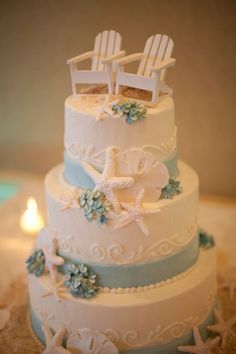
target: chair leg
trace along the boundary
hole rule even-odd
[[[72,94],[75,96],[77,94],[76,89],[76,85],[75,82],[74,84],[72,80]]]
[[[155,76],[153,80],[154,80],[154,86],[152,92],[152,103],[155,104],[158,102],[158,98],[160,89],[160,74],[161,73],[157,72],[156,71]]]
[[[74,95],[78,94],[76,92],[76,83],[74,81],[74,77],[73,79],[74,75],[74,71],[76,70],[76,65],[74,64],[70,64],[70,68],[71,80],[72,90],[72,94]]]
[[[106,64],[107,77],[108,91],[109,94],[113,94],[114,90],[113,74],[112,70],[112,66],[109,62],[109,64]]]
[[[157,104],[158,102],[159,90],[153,90],[152,93],[152,102],[153,104]]]
[[[115,95],[119,95],[120,87],[119,83],[118,82],[117,80],[116,82],[115,91]]]

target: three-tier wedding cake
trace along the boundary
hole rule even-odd
[[[65,102],[65,143],[64,164],[55,167],[46,175],[45,184],[48,218],[48,225],[38,236],[33,252],[27,261],[29,274],[30,314],[32,328],[41,342],[46,344],[46,353],[52,353],[56,347],[63,353],[77,353],[170,354],[179,353],[184,347],[193,343],[192,329],[197,327],[203,339],[208,335],[206,327],[213,322],[216,290],[216,257],[213,239],[199,230],[197,221],[198,211],[198,176],[187,164],[177,160],[176,130],[173,99],[168,94],[160,96],[157,103],[148,105],[137,99],[138,92],[134,100],[120,95],[87,93],[70,96]],[[62,341],[65,348],[60,347]]]

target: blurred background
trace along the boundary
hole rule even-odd
[[[30,0],[12,1],[1,2],[0,24],[0,169],[5,170],[21,170],[43,175],[54,165],[63,159],[64,101],[71,92],[69,69],[66,64],[66,59],[92,49],[95,35],[105,29],[113,29],[119,31],[123,38],[123,47],[128,54],[142,51],[146,40],[152,34],[161,33],[169,35],[174,41],[175,47],[173,55],[177,60],[175,68],[168,71],[167,81],[174,91],[178,137],[179,156],[193,167],[200,176],[201,193],[228,196],[236,196],[236,112],[235,97],[236,75],[236,2],[228,0],[119,0],[115,1],[103,0],[54,0],[42,1]]]

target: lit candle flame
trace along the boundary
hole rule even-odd
[[[32,197],[30,197],[27,202],[27,208],[21,217],[20,222],[21,227],[23,231],[29,234],[35,234],[41,230],[44,225],[43,219],[42,218],[38,211],[38,208],[36,200]]]

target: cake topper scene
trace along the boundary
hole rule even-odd
[[[121,86],[126,86],[143,90],[151,91],[151,102],[146,101],[145,103],[155,105],[158,101],[160,92],[165,94],[172,95],[173,91],[165,82],[166,69],[174,65],[176,60],[171,57],[174,47],[172,39],[165,35],[157,34],[152,36],[147,39],[143,52],[125,56],[126,51],[121,50],[122,39],[120,34],[113,30],[107,30],[100,33],[96,36],[93,50],[82,54],[68,60],[67,63],[70,67],[70,70],[73,95],[77,95],[76,84],[106,84],[110,95],[114,94],[119,95],[121,91]],[[136,74],[124,71],[125,65],[135,61],[140,61],[140,63]],[[92,61],[90,70],[81,70],[77,67],[79,63],[88,59]]]

